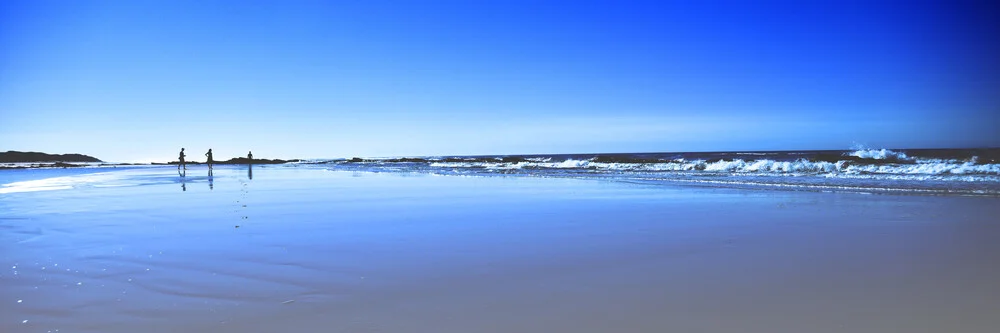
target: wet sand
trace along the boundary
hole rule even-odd
[[[566,179],[458,177],[335,172],[277,167],[254,167],[251,180],[245,167],[217,167],[211,178],[202,170],[189,170],[183,180],[172,167],[124,170],[38,182],[0,193],[0,332],[267,332],[288,331],[369,332],[997,332],[1000,321],[1000,199],[981,197],[934,197],[746,190],[630,184]],[[24,175],[0,172],[2,182]],[[32,187],[67,190],[28,191]]]

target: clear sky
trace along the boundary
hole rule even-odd
[[[847,149],[856,144],[889,148],[1000,147],[1000,16],[994,1],[605,1],[276,1],[86,1],[0,0],[0,149],[89,154],[108,161],[163,161],[175,159],[181,146],[194,158],[214,147],[216,160],[245,155],[249,149],[262,158],[621,152],[819,149]]]

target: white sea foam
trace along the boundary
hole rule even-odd
[[[97,173],[93,174],[67,176],[55,177],[43,179],[16,182],[0,185],[0,194],[57,190],[69,189],[77,187],[96,184],[119,178],[118,174],[110,173]]]
[[[949,161],[896,164],[857,164],[846,161],[830,162],[801,159],[793,161],[778,161],[766,159],[758,160],[722,160],[710,162],[704,160],[686,161],[680,159],[668,162],[656,163],[611,163],[569,159],[559,162],[439,162],[431,163],[430,167],[449,168],[476,168],[492,170],[535,169],[584,169],[618,171],[698,171],[711,173],[784,174],[834,174],[935,175],[1000,175],[1000,164],[976,164],[972,162],[957,163],[956,161]]]
[[[867,159],[884,160],[888,159],[905,160],[912,160],[905,153],[897,152],[891,150],[885,149],[859,149],[847,155]]]

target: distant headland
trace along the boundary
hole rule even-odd
[[[82,154],[51,154],[36,152],[6,151],[8,152],[0,152],[0,163],[9,163],[15,165],[0,165],[0,169],[52,168],[60,168],[93,166],[93,164],[74,164],[77,163],[102,163],[98,166],[156,165],[177,165],[177,161],[154,163],[143,163],[139,164],[133,163],[107,163],[97,158]],[[271,159],[250,159],[243,157],[238,157],[223,161],[216,161],[212,164],[225,165],[254,164],[282,164],[292,162],[298,162],[301,160],[295,159],[291,160]],[[189,161],[185,164],[192,165],[206,164],[203,162]]]
[[[80,154],[49,154],[37,152],[6,151],[8,152],[0,152],[0,163],[21,163],[44,162],[103,162],[101,160],[91,156]]]

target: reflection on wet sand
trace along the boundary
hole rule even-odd
[[[269,332],[301,327],[332,331],[542,331],[599,332],[620,331],[622,322],[645,331],[777,332],[988,332],[1000,325],[994,309],[1000,307],[999,273],[993,253],[1000,253],[997,198],[868,195],[788,191],[752,191],[694,187],[640,186],[566,179],[529,179],[453,177],[411,177],[266,167],[264,182],[248,181],[237,167],[220,167],[220,193],[175,193],[176,181],[168,166],[64,177],[33,185],[35,190],[0,194],[0,299],[0,332],[86,331],[91,332]],[[208,182],[195,172],[179,182]],[[490,330],[499,323],[510,322],[518,327]],[[852,316],[857,311],[878,311],[877,316]],[[802,302],[804,293],[823,302]],[[600,313],[608,316],[574,316],[579,313]]]
[[[186,191],[186,168],[182,169],[184,170],[178,169],[178,175],[179,175],[182,188],[182,191]]]

